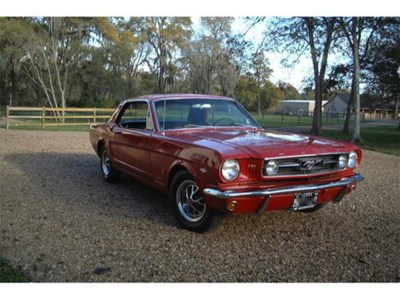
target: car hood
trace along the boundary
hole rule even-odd
[[[175,138],[187,142],[193,143],[199,146],[213,149],[228,156],[240,158],[245,154],[254,158],[262,158],[288,156],[309,155],[316,155],[326,153],[335,153],[346,152],[358,148],[351,143],[312,136],[263,130],[230,130],[217,128],[219,129],[202,130],[183,132],[176,134]]]

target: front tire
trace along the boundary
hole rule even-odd
[[[213,225],[216,215],[216,211],[211,208],[204,202],[202,194],[197,184],[189,173],[185,171],[181,171],[173,178],[170,191],[170,201],[173,214],[180,226],[189,230],[200,233],[208,230]]]
[[[120,175],[120,172],[114,169],[112,165],[111,159],[105,146],[103,146],[100,152],[100,165],[102,174],[104,179],[108,182],[115,182],[119,179]]]

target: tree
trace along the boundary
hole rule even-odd
[[[299,99],[299,95],[300,96],[298,91],[294,86],[289,83],[283,82],[284,81],[279,81],[278,83],[278,87],[280,91],[284,94],[284,99],[287,100],[294,100]]]
[[[80,19],[73,18],[50,18],[36,19],[31,32],[31,38],[21,46],[25,55],[22,60],[28,63],[24,65],[24,70],[35,84],[41,87],[46,96],[49,106],[54,108],[61,107],[65,109],[68,89],[69,77],[74,69],[78,67],[82,55],[81,43],[83,31],[81,29],[82,24]]]
[[[214,70],[215,74],[214,77],[216,90],[213,92],[226,96],[232,97],[234,93],[234,88],[240,75],[240,67],[237,60],[237,55],[242,49],[243,41],[238,37],[231,37],[231,25],[235,18],[229,17],[202,17],[201,20],[202,27],[205,31],[205,35],[212,46],[212,60],[214,63]]]
[[[40,88],[41,93],[45,98],[48,105],[55,108],[67,106],[68,102],[79,102],[76,100],[72,100],[71,95],[79,97],[79,87],[84,88],[85,83],[79,80],[85,77],[84,73],[97,63],[95,58],[102,56],[107,57],[106,51],[97,51],[102,48],[103,44],[105,38],[110,39],[116,37],[116,31],[109,18],[53,18],[33,18],[27,28],[25,33],[27,37],[20,45],[24,55],[21,60],[23,72],[31,79],[32,86]],[[107,60],[102,62],[102,68],[90,82],[96,82],[98,78],[104,74],[109,66]],[[55,115],[59,115],[56,110]]]
[[[256,111],[257,109],[257,104],[256,100],[258,94],[257,87],[253,79],[249,76],[245,75],[241,75],[239,78],[234,90],[234,97],[244,106],[249,110]]]
[[[320,19],[314,18],[302,18],[306,24],[308,35],[308,41],[310,49],[313,66],[315,90],[315,106],[311,133],[319,135],[321,129],[322,111],[322,96],[323,92],[326,88],[325,76],[328,60],[328,55],[334,38],[334,34],[336,30],[336,25],[337,21],[336,18],[324,18]]]
[[[190,47],[187,47],[183,52],[184,58],[187,68],[187,79],[189,83],[190,91],[194,93],[211,94],[216,82],[216,67],[217,63],[216,59],[216,55],[214,55],[214,44],[211,39],[205,36],[204,35],[191,43]]]
[[[147,43],[145,34],[140,29],[140,18],[135,18],[131,17],[128,21],[121,19],[117,21],[118,39],[112,41],[111,52],[113,55],[113,63],[120,65],[123,70],[127,83],[127,87],[126,98],[132,97],[136,95],[135,86],[135,82],[138,78],[140,69],[145,63],[150,53],[151,49],[149,43]]]
[[[240,51],[241,42],[237,40],[230,39],[231,31],[231,24],[234,18],[228,17],[201,17],[202,33],[183,52],[184,60],[187,67],[187,78],[192,92],[197,92],[209,94],[211,93],[232,96],[234,92],[234,88],[238,79],[239,73],[239,67],[235,60],[237,51]]]
[[[274,106],[281,100],[282,100],[286,97],[279,87],[275,86],[274,84],[267,80],[259,87],[253,76],[249,75],[242,75],[239,79],[237,84],[235,87],[235,98],[239,100],[248,110],[255,111],[261,110],[265,110]]]
[[[327,92],[331,93],[338,90],[342,91],[346,91],[350,90],[349,87],[349,82],[351,82],[352,78],[352,64],[348,64],[340,63],[340,64],[332,66],[330,70],[330,72],[328,76],[326,88]]]
[[[29,32],[30,24],[30,19],[26,18],[5,18],[0,18],[0,71],[4,76],[4,82],[1,86],[2,94],[8,93],[8,105],[17,105],[18,101],[18,91],[21,79],[21,59],[23,58],[24,54],[21,47],[26,41],[28,37],[27,33]]]
[[[267,81],[263,87],[261,91],[262,107],[263,110],[273,107],[277,105],[279,101],[284,100],[285,96],[283,92],[281,91],[279,87],[275,86],[272,82],[268,81]]]
[[[383,57],[390,54],[383,54],[387,48],[392,48],[398,38],[399,24],[398,18],[374,18],[355,17],[351,18],[340,18],[341,30],[347,42],[347,46],[344,50],[350,49],[350,56],[353,62],[345,67],[348,71],[352,71],[352,79],[350,100],[348,105],[346,118],[343,129],[343,132],[347,133],[350,132],[350,120],[352,108],[355,108],[356,114],[356,119],[353,126],[353,141],[361,140],[360,131],[360,118],[357,106],[359,106],[359,84],[362,78],[368,83],[366,91],[371,90],[371,86],[375,85],[377,77],[373,76],[374,65],[378,65],[377,61],[381,61]],[[392,77],[395,72],[396,64],[392,65],[389,63],[394,59],[389,59],[384,64],[386,69],[390,66]],[[377,57],[373,57],[378,53]]]
[[[153,73],[157,74],[158,82],[158,91],[163,93],[166,89],[166,83],[167,77],[173,75],[168,73],[168,65],[174,64],[174,55],[181,49],[185,48],[190,39],[192,34],[191,25],[191,19],[187,17],[146,17],[141,19],[137,24],[146,35],[147,41],[150,45],[153,51],[146,60],[148,66]],[[167,79],[171,82],[173,81],[173,77]]]
[[[267,28],[271,28],[266,33],[265,44],[267,45],[267,49],[275,51],[286,51],[290,54],[294,55],[298,58],[304,54],[308,50],[311,58],[313,69],[313,79],[315,98],[315,107],[311,132],[316,135],[320,134],[321,126],[322,104],[322,96],[327,84],[325,78],[328,62],[328,56],[331,51],[333,45],[338,37],[338,33],[337,18],[333,17],[306,17],[302,18],[277,19]],[[262,17],[259,21],[263,21]]]
[[[398,34],[400,30],[400,22],[399,18],[379,18],[377,23],[381,25],[375,30],[374,38],[369,42],[369,49],[364,59],[365,79],[367,83],[366,93],[378,96],[381,100],[389,102],[394,100],[394,119],[397,120],[400,94],[400,81],[398,71],[400,64],[400,38]]]
[[[349,43],[350,47],[352,51],[353,61],[353,65],[354,69],[353,72],[352,89],[350,99],[350,101],[354,108],[355,114],[355,119],[354,126],[352,134],[352,142],[361,142],[360,127],[360,93],[359,89],[360,83],[360,55],[359,50],[361,38],[362,28],[362,23],[358,17],[352,17],[348,25],[342,18],[342,29]]]
[[[253,53],[251,62],[250,67],[251,71],[249,71],[249,74],[253,77],[256,84],[257,94],[257,112],[260,117],[261,113],[261,87],[265,85],[270,76],[272,72],[272,68],[271,70],[267,65],[267,61],[262,51],[255,51],[257,52]]]

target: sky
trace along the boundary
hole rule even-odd
[[[288,67],[284,67],[281,62],[283,59],[295,59],[288,57],[287,53],[280,53],[264,51],[265,56],[268,60],[269,66],[273,71],[271,77],[269,78],[272,83],[276,84],[280,81],[286,82],[291,84],[301,92],[304,87],[303,80],[306,78],[312,77],[313,73],[310,55],[306,52],[299,58],[297,62]],[[266,27],[265,22],[257,25],[248,30],[245,39],[251,41],[254,45],[258,45],[262,40],[264,35],[263,32]],[[241,17],[236,17],[234,22],[232,25],[232,29],[233,33],[245,33],[249,26],[249,25],[244,22]],[[195,31],[200,31],[200,17],[192,17],[193,27]],[[331,56],[332,60],[330,61],[335,61],[339,58]]]
[[[312,73],[311,63],[310,59],[308,55],[302,56],[297,63],[286,69],[281,63],[282,60],[288,58],[287,54],[283,53],[277,53],[265,51],[265,56],[268,60],[269,66],[273,71],[270,80],[275,84],[279,81],[288,82],[301,91],[302,87],[302,82],[305,77],[309,77]],[[265,24],[259,24],[250,29],[246,34],[246,38],[255,44],[259,44],[263,38],[263,32],[265,29]],[[241,18],[237,17],[232,27],[234,31],[241,33],[245,31],[248,26],[241,21]]]

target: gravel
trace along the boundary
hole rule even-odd
[[[331,204],[314,213],[298,213],[286,211],[272,212],[261,215],[254,214],[225,216],[214,230],[201,235],[178,228],[167,207],[165,196],[125,176],[116,185],[105,183],[100,176],[99,161],[89,143],[87,132],[58,132],[7,130],[0,129],[0,254],[10,260],[14,267],[20,267],[36,282],[293,282],[400,282],[400,158],[366,150],[360,171],[366,178],[353,193],[339,204]]]

